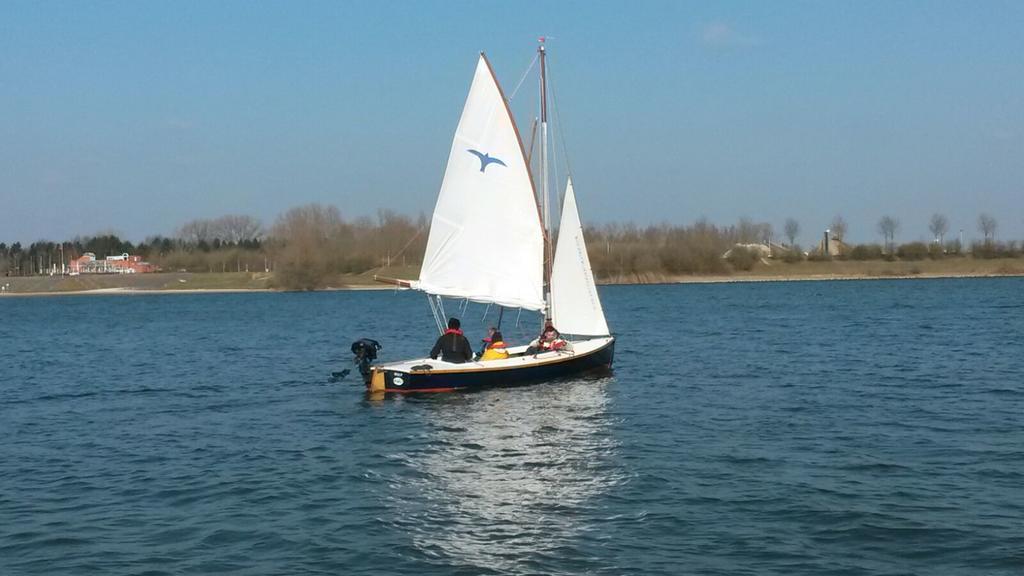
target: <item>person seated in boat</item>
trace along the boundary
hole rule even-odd
[[[482,342],[480,350],[476,355],[475,359],[480,359],[486,351],[491,343],[494,333],[498,330],[492,326],[488,328],[487,336],[480,341]]]
[[[483,361],[505,359],[509,357],[509,354],[500,331],[495,330],[491,335],[491,341],[479,359]]]
[[[448,329],[437,340],[430,354],[431,359],[436,359],[440,355],[442,360],[446,362],[457,363],[462,363],[470,361],[473,355],[472,348],[468,340],[463,334],[460,321],[453,317],[448,320]]]
[[[527,354],[537,354],[549,351],[556,351],[567,347],[567,342],[561,338],[560,334],[551,321],[547,320],[544,328],[541,334],[531,345],[526,351]]]

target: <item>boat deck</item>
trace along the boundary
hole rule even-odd
[[[609,336],[569,342],[570,346],[563,350],[546,352],[534,355],[525,355],[526,345],[508,348],[511,357],[504,359],[453,363],[427,358],[413,359],[377,365],[377,369],[397,372],[414,373],[437,371],[453,372],[472,372],[484,370],[512,369],[563,361],[568,358],[589,353],[599,349],[614,339]],[[430,369],[418,368],[425,365],[430,366]]]

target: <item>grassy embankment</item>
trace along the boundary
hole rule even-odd
[[[719,282],[888,278],[975,277],[1024,275],[1024,259],[1016,258],[986,259],[948,258],[943,260],[901,261],[805,261],[793,263],[774,261],[760,263],[751,270],[718,275],[663,275],[653,274],[606,278],[599,282],[605,284],[620,284],[686,282]],[[103,275],[15,277],[0,278],[0,286],[7,285],[6,294],[128,293],[143,292],[235,291],[274,290],[273,275],[265,273],[230,273],[164,273],[129,275]],[[372,280],[375,274],[396,278],[412,279],[418,276],[418,266],[408,266],[373,270],[360,274],[340,274],[332,277],[327,289],[361,289],[390,287]]]
[[[851,279],[894,278],[979,277],[1024,275],[1024,259],[1013,258],[980,259],[968,258],[948,258],[939,260],[899,261],[872,260],[868,261],[839,260],[827,261],[804,261],[789,263],[775,260],[759,263],[748,271],[734,271],[730,273],[717,275],[650,275],[606,278],[604,283],[714,282]]]
[[[121,275],[113,274],[103,275],[0,277],[0,287],[6,288],[1,294],[93,294],[147,292],[204,292],[277,290],[272,273],[251,273],[245,272],[205,273],[167,272],[160,273]],[[415,278],[418,274],[418,266],[390,268],[383,272],[376,270],[360,274],[339,274],[331,277],[324,289],[385,288],[390,286],[373,281],[373,274],[380,273],[393,278]]]
[[[144,291],[188,291],[253,290],[267,289],[272,274],[241,273],[165,273],[117,275],[39,276],[0,278],[0,286],[6,286],[6,293],[13,294],[104,293]]]

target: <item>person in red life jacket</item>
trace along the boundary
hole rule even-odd
[[[491,341],[487,348],[482,355],[480,359],[482,361],[505,359],[509,357],[509,354],[500,331],[495,330],[491,336]]]
[[[547,320],[543,331],[538,340],[539,348],[544,351],[559,350],[566,346],[566,341],[561,338],[559,331],[555,328],[550,320]]]
[[[444,362],[458,363],[462,363],[470,361],[473,354],[471,346],[468,340],[463,334],[460,328],[461,325],[458,319],[453,317],[448,320],[448,328],[437,340],[429,355],[433,359],[437,359],[439,354]]]
[[[550,320],[546,320],[544,329],[534,344],[529,347],[526,352],[528,354],[538,354],[543,352],[560,350],[566,347],[566,341],[560,337],[560,333],[555,328]]]
[[[487,336],[482,339],[482,344],[480,350],[476,355],[476,359],[481,358],[491,344],[493,335],[498,330],[492,326],[488,328]]]

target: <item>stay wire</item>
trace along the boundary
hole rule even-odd
[[[434,301],[430,294],[427,294],[427,299],[431,309],[432,314],[439,332],[443,334],[444,330],[442,321],[439,315]]]
[[[395,255],[390,258],[396,259],[403,254],[406,249],[422,234],[424,230],[429,229],[429,224],[421,226],[417,231],[406,243]]]
[[[535,53],[534,56],[526,70],[515,87],[506,100],[510,103],[519,90],[538,60],[539,54]]]
[[[556,94],[550,72],[550,61],[548,65],[549,70],[548,77],[549,92],[551,96],[552,105],[560,143],[568,177],[571,178],[573,174],[572,170],[565,137],[565,131],[562,125],[561,119],[561,115],[559,111]]]

